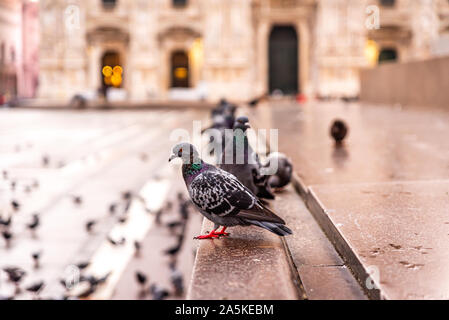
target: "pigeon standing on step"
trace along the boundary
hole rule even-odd
[[[341,146],[343,141],[347,135],[348,132],[348,128],[345,122],[341,120],[335,120],[331,126],[330,133],[330,134],[333,138],[335,141],[336,146]]]
[[[234,175],[241,182],[253,193],[259,197],[269,199],[274,199],[275,197],[268,184],[268,176],[261,175],[260,170],[262,166],[257,154],[250,145],[248,140],[246,130],[251,127],[248,124],[248,118],[244,116],[237,118],[233,130],[233,136],[229,138],[224,149],[221,160],[220,168]]]
[[[198,239],[218,238],[229,234],[225,232],[226,227],[237,226],[249,226],[254,225],[268,230],[280,236],[284,236],[293,233],[285,224],[285,221],[279,217],[272,211],[263,205],[259,199],[233,175],[223,170],[205,162],[201,159],[195,147],[188,143],[180,143],[174,146],[169,161],[178,158],[182,158],[182,174],[189,194],[193,202],[200,212],[208,219],[214,222],[214,228],[209,234],[196,237]],[[223,227],[221,231],[216,230],[221,226]]]
[[[292,175],[293,170],[293,166],[291,161],[287,156],[281,153],[277,152],[272,152],[267,158],[266,164],[263,166],[267,168],[273,167],[273,162],[277,162],[277,169],[275,174],[270,175],[268,179],[268,183],[272,189],[279,189],[284,187],[290,183]]]

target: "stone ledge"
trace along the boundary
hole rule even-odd
[[[186,299],[199,300],[211,299],[216,300],[244,300],[248,299],[263,300],[292,300],[299,299],[302,295],[294,285],[292,280],[294,276],[291,271],[282,240],[277,236],[265,230],[254,227],[234,227],[229,229],[231,234],[229,237],[211,240],[200,240],[189,290]],[[212,230],[213,224],[204,218],[202,233]]]

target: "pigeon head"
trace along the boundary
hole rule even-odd
[[[247,123],[249,122],[248,117],[244,116],[242,116],[237,118],[234,124],[234,129],[241,129],[242,131],[246,131],[246,129],[250,128],[249,124]]]
[[[176,158],[181,158],[183,162],[183,164],[187,164],[200,163],[201,161],[199,154],[195,147],[192,144],[184,142],[178,144],[174,146],[172,150],[172,154],[169,159],[169,162]]]

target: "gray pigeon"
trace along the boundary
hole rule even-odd
[[[208,219],[215,223],[214,228],[209,234],[196,237],[196,239],[200,239],[217,238],[223,235],[229,235],[224,231],[228,227],[239,225],[244,226],[254,225],[268,230],[280,236],[284,236],[292,233],[291,229],[285,226],[285,221],[279,217],[273,212],[262,204],[258,198],[233,175],[223,170],[205,162],[201,159],[195,147],[188,143],[180,143],[173,147],[172,154],[169,159],[170,161],[176,158],[181,158],[183,163],[182,168],[182,174],[192,201],[202,214]],[[221,231],[217,231],[220,226],[224,226]]]
[[[246,134],[246,130],[251,127],[247,124],[249,119],[245,116],[237,118],[233,128],[234,132],[232,137],[227,137],[226,145],[224,149],[219,167],[224,170],[234,175],[253,193],[259,197],[269,199],[274,199],[275,197],[268,185],[268,177],[260,174],[261,163],[257,154],[250,145]]]
[[[276,160],[277,164],[277,170],[275,174],[269,176],[268,182],[271,188],[282,188],[289,184],[291,180],[292,173],[293,167],[291,161],[287,157],[287,156],[281,153],[277,152],[273,152],[268,156],[267,161],[264,167],[270,167]]]

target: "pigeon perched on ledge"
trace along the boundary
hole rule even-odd
[[[250,127],[248,124],[249,119],[245,116],[242,116],[236,119],[233,129],[233,136],[227,138],[232,141],[227,141],[224,149],[219,167],[224,170],[234,175],[241,182],[253,193],[260,198],[273,199],[275,198],[274,194],[272,193],[268,184],[268,176],[261,175],[260,170],[262,166],[258,156],[249,143],[246,131]]]
[[[284,236],[292,233],[291,229],[285,226],[285,221],[279,217],[273,212],[262,204],[258,198],[233,175],[225,171],[203,161],[200,157],[195,147],[188,143],[178,143],[173,149],[169,161],[178,158],[182,158],[182,174],[190,196],[194,204],[205,217],[214,223],[214,228],[209,234],[196,237],[196,239],[208,239],[228,235],[225,231],[227,227],[239,225],[244,226],[254,225],[268,230],[280,236]],[[220,226],[223,227],[221,231],[217,231]]]

